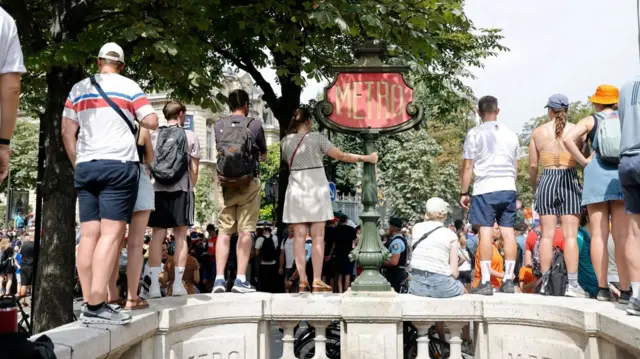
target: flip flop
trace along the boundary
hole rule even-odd
[[[331,293],[333,292],[333,288],[322,281],[315,281],[313,284],[312,289],[313,293]]]
[[[139,298],[133,299],[127,299],[127,306],[125,306],[124,309],[130,311],[135,310],[139,310],[149,308],[149,304],[145,300],[138,297]],[[133,303],[134,304],[129,307],[128,308],[129,303]]]
[[[308,282],[300,281],[299,286],[299,293],[307,293],[311,291]]]

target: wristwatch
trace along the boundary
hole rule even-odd
[[[463,192],[465,193],[460,193],[461,198],[463,196],[469,196],[469,192]]]
[[[10,145],[10,139],[6,139],[0,138],[0,145]]]

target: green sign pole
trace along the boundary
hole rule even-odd
[[[368,41],[357,51],[358,63],[352,66],[333,67],[335,79],[325,90],[325,100],[318,103],[315,110],[316,119],[332,131],[360,136],[364,143],[364,154],[375,153],[375,140],[380,136],[401,132],[417,127],[422,119],[422,108],[410,101],[405,104],[405,95],[412,98],[412,89],[405,81],[403,75],[410,69],[405,66],[387,66],[380,60],[384,50],[384,45]],[[383,263],[391,258],[391,254],[382,243],[378,231],[378,220],[380,216],[377,208],[378,196],[376,178],[376,165],[365,162],[363,166],[362,183],[362,197],[363,211],[360,216],[362,223],[361,240],[349,256],[350,260],[356,261],[364,270],[353,283],[352,288],[353,292],[376,291],[392,291],[390,283],[379,273]],[[388,116],[380,121],[382,113]],[[381,121],[388,125],[380,126]],[[340,88],[333,92],[334,86]],[[338,107],[334,115],[334,106]]]

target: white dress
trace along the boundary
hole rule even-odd
[[[333,211],[330,198],[329,187],[324,168],[323,161],[325,155],[334,145],[325,137],[319,133],[312,132],[307,134],[298,149],[291,165],[288,187],[286,193],[283,214],[283,222],[288,224],[301,223],[323,222],[333,218]],[[290,134],[283,139],[281,145],[283,158],[289,164],[294,151],[302,139],[303,134]]]

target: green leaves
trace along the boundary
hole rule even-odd
[[[11,171],[10,185],[13,190],[31,190],[35,189],[37,176],[38,145],[39,132],[38,123],[25,120],[18,120],[16,125],[11,143],[10,171]],[[9,181],[5,180],[0,186],[0,192],[5,193],[7,185]]]
[[[194,190],[195,198],[195,219],[202,225],[203,225],[211,221],[213,216],[219,211],[219,205],[213,198],[212,190],[214,181],[212,169],[201,167],[197,184]]]

